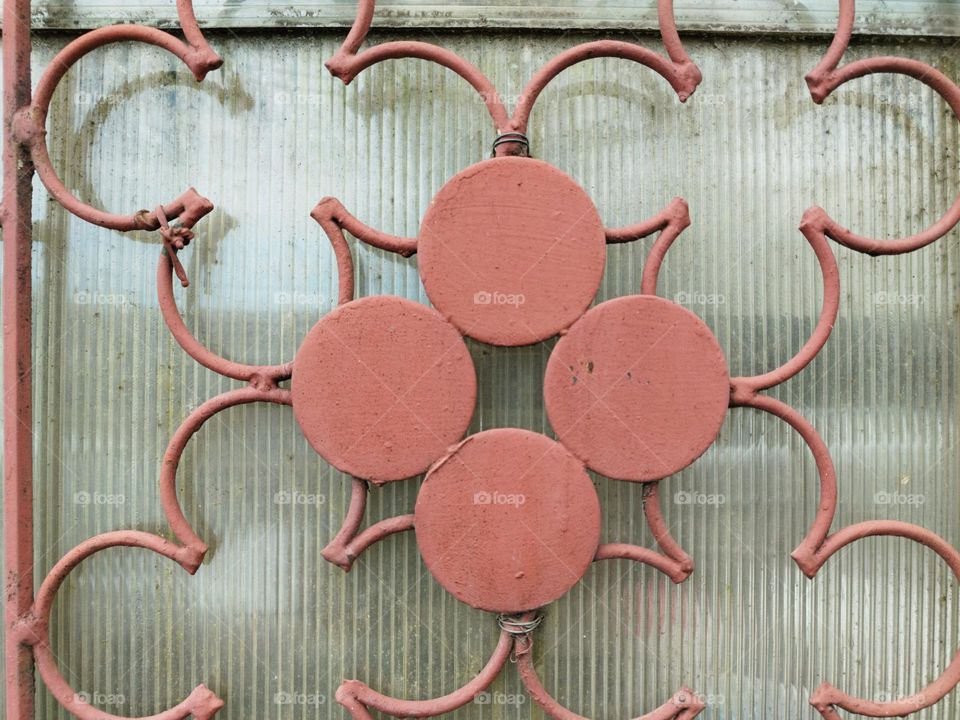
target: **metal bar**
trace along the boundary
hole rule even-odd
[[[559,29],[656,31],[659,27],[654,3],[625,0],[592,4],[568,0],[531,4],[500,0],[450,3],[437,0],[391,0],[379,6],[376,21],[378,28],[541,29]],[[676,9],[680,31],[712,33],[813,34],[831,35],[835,30],[836,0],[808,0],[802,4],[781,0],[720,0],[703,4],[687,0]],[[198,0],[196,10],[203,28],[349,27],[353,22],[356,5],[350,0],[247,0],[242,3],[225,3],[220,0]],[[147,0],[114,0],[110,2],[83,0],[41,0],[35,3],[34,29],[86,30],[117,22],[176,27],[179,21],[171,6]],[[960,36],[960,6],[949,1],[915,0],[864,0],[858,12],[857,34],[913,36]]]
[[[31,0],[4,0],[3,83],[4,126],[2,223],[3,227],[3,317],[4,451],[4,531],[6,694],[6,720],[33,720],[35,683],[32,650],[20,628],[26,628],[33,599],[33,507],[31,346],[32,336],[32,161],[19,131],[18,112],[29,107],[31,99]]]

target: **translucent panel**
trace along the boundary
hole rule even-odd
[[[330,244],[307,214],[323,195],[335,195],[365,223],[411,236],[431,198],[453,174],[488,155],[493,136],[482,103],[460,79],[428,64],[409,61],[376,67],[345,89],[321,68],[342,34],[214,34],[211,41],[228,63],[201,85],[162,51],[132,44],[97,51],[66,76],[51,111],[51,153],[68,186],[86,200],[118,212],[153,207],[194,185],[218,205],[182,257],[193,286],[177,293],[187,322],[201,339],[231,358],[254,362],[288,361],[311,326],[335,305],[337,284]],[[373,547],[347,575],[319,556],[346,513],[350,481],[316,457],[287,408],[252,406],[228,411],[209,422],[189,445],[178,477],[181,505],[212,551],[195,577],[145,551],[113,550],[89,560],[69,577],[54,608],[50,638],[65,677],[109,713],[137,716],[172,706],[203,681],[227,700],[224,719],[347,717],[333,697],[342,678],[360,678],[382,692],[413,698],[443,695],[480,670],[498,638],[494,617],[461,606],[429,576],[409,532]],[[946,105],[915,82],[887,77],[859,79],[818,109],[807,97],[802,75],[818,60],[825,43],[724,38],[690,42],[706,82],[685,107],[652,72],[620,61],[599,61],[571,69],[546,91],[532,118],[534,154],[569,172],[588,191],[609,226],[638,222],[682,194],[694,219],[666,259],[659,293],[694,310],[715,331],[734,374],[760,373],[786,361],[806,341],[819,313],[821,281],[814,256],[797,228],[804,209],[815,203],[861,233],[891,237],[919,229],[940,217],[958,187],[957,126]],[[663,483],[664,510],[671,530],[698,566],[682,585],[628,561],[604,562],[548,611],[535,648],[544,683],[564,704],[591,718],[633,717],[662,703],[682,684],[704,694],[709,720],[816,719],[806,699],[823,680],[872,699],[893,698],[919,690],[945,668],[959,642],[957,583],[934,554],[900,540],[864,540],[834,557],[814,581],[806,580],[789,557],[815,516],[817,485],[812,457],[794,432],[768,415],[733,409],[716,444],[691,468]],[[199,367],[176,346],[160,320],[153,277],[161,246],[154,234],[123,235],[82,224],[51,202],[37,183],[35,220],[36,558],[38,581],[65,552],[92,534],[125,527],[169,534],[157,497],[160,460],[174,429],[201,401],[236,385]],[[960,545],[957,232],[909,257],[872,259],[836,247],[843,285],[841,314],[828,347],[801,376],[771,393],[803,412],[821,430],[838,468],[840,502],[835,527],[879,517],[915,522]],[[549,433],[540,387],[551,343],[504,351],[470,343],[481,386],[473,429],[513,426]],[[429,38],[476,60],[508,99],[551,54],[591,36],[574,33],[488,34],[430,33]],[[415,263],[354,243],[358,295],[395,294],[426,302]],[[641,512],[643,487],[596,477],[604,513],[604,539],[654,546]],[[490,696],[453,714],[464,718],[539,718],[509,663]],[[637,292],[647,242],[611,248],[600,300]],[[858,44],[851,55],[906,54],[960,75],[951,43]],[[411,511],[419,480],[372,491],[369,521]],[[959,691],[918,718],[946,720],[960,716]],[[42,69],[67,37],[38,36],[37,67]],[[41,686],[37,718],[67,717]]]

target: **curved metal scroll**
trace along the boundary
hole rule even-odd
[[[513,114],[509,115],[494,85],[476,66],[449,50],[435,44],[413,41],[388,42],[360,51],[372,24],[376,0],[360,0],[356,17],[346,40],[325,65],[332,75],[349,84],[359,73],[373,65],[389,59],[413,58],[433,62],[453,71],[467,81],[480,96],[486,106],[497,132],[506,141],[496,143],[495,152],[499,155],[526,153],[524,138],[532,110],[543,89],[565,69],[584,61],[597,58],[621,58],[647,66],[665,78],[677,93],[681,101],[686,101],[702,80],[701,72],[686,53],[676,27],[672,0],[658,0],[658,15],[661,34],[667,53],[665,57],[636,44],[617,41],[601,41],[586,43],[567,50],[551,60],[529,81]]]
[[[528,635],[517,638],[515,654],[520,676],[530,695],[539,707],[553,720],[588,720],[582,716],[562,706],[544,687],[536,671],[532,657],[533,643],[532,638]],[[682,688],[668,701],[656,709],[635,719],[638,720],[691,720],[699,715],[706,707],[702,700],[690,689]]]
[[[46,144],[46,123],[54,91],[69,69],[85,55],[105,45],[127,41],[143,42],[163,48],[181,60],[191,71],[198,82],[203,80],[207,73],[220,67],[223,62],[206,41],[196,21],[191,0],[177,0],[177,11],[187,44],[166,32],[142,25],[117,25],[101,28],[82,35],[68,44],[53,59],[37,85],[31,107],[20,113],[16,119],[18,136],[28,145],[38,175],[52,196],[68,211],[89,223],[120,231],[157,230],[161,223],[155,212],[141,210],[128,215],[118,215],[97,209],[83,202],[70,192],[58,175],[51,162]],[[212,204],[191,188],[162,208],[168,217],[179,217],[182,226],[189,228],[213,209]]]
[[[839,67],[850,41],[855,21],[855,0],[840,0],[840,17],[837,31],[829,50],[819,64],[805,77],[814,101],[820,104],[842,85],[852,80],[869,75],[881,73],[901,74],[912,78],[928,86],[946,101],[956,117],[960,120],[960,87],[932,66],[908,58],[888,56],[867,58]],[[822,208],[813,208],[810,212],[814,214],[824,233],[834,241],[852,249],[871,255],[887,255],[909,253],[939,240],[960,223],[960,194],[942,218],[929,228],[915,235],[894,240],[881,240],[858,235],[835,221]]]

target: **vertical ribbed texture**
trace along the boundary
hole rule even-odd
[[[192,185],[218,205],[182,258],[193,284],[178,295],[187,323],[204,342],[231,358],[260,363],[290,360],[308,329],[335,304],[337,281],[329,243],[307,214],[323,195],[336,195],[358,218],[396,234],[413,235],[430,199],[454,173],[487,156],[493,136],[482,104],[459,78],[423,62],[389,63],[363,74],[346,90],[321,68],[341,34],[220,34],[210,39],[228,63],[199,86],[164,53],[137,45],[111,47],[86,58],[62,83],[51,111],[51,154],[69,186],[85,199],[118,212],[153,206]],[[445,694],[477,673],[497,641],[494,618],[459,605],[432,580],[419,559],[412,534],[391,538],[364,555],[348,576],[319,557],[346,512],[350,482],[315,456],[286,407],[235,408],[210,421],[185,452],[177,482],[184,511],[212,550],[196,577],[143,550],[111,550],[86,562],[69,577],[53,610],[51,640],[65,677],[115,715],[144,715],[174,705],[202,680],[228,700],[223,719],[345,717],[332,698],[340,679],[358,677],[383,692],[412,698]],[[541,97],[530,127],[534,153],[572,174],[588,190],[608,225],[636,223],[681,194],[690,202],[693,222],[666,258],[659,294],[687,305],[713,328],[735,374],[761,373],[789,359],[808,337],[820,309],[821,281],[814,255],[796,228],[805,207],[817,203],[860,233],[889,237],[912,233],[939,217],[959,186],[957,125],[944,104],[913,81],[878,77],[856,81],[819,109],[808,99],[802,79],[825,45],[727,38],[688,46],[706,75],[698,95],[682,107],[662,80],[627,62],[597,61],[568,71]],[[788,557],[814,518],[817,488],[814,461],[795,433],[772,417],[735,409],[716,443],[697,464],[662,484],[663,508],[672,531],[698,564],[691,579],[677,587],[653,570],[624,561],[601,563],[549,611],[536,645],[543,681],[564,705],[592,718],[633,717],[660,704],[685,683],[710,702],[705,719],[815,718],[806,698],[825,679],[854,694],[890,698],[916,691],[942,671],[959,643],[957,583],[935,555],[903,540],[863,540],[832,559],[814,582],[806,580]],[[153,275],[160,247],[152,233],[123,236],[68,217],[36,184],[36,533],[38,581],[67,550],[93,534],[123,527],[168,533],[158,500],[158,464],[174,428],[200,402],[235,385],[197,366],[171,341],[157,310]],[[960,546],[956,402],[958,362],[957,232],[933,247],[901,258],[871,259],[837,248],[843,287],[841,315],[826,351],[798,378],[773,392],[812,420],[833,450],[841,493],[835,528],[864,519],[895,518],[922,524]],[[470,343],[481,385],[473,430],[511,425],[548,433],[540,385],[551,343],[507,351]],[[509,99],[548,57],[588,35],[459,33],[428,37],[475,59]],[[391,293],[426,301],[413,261],[354,244],[358,295]],[[607,540],[652,544],[641,510],[642,487],[598,478]],[[647,242],[611,247],[601,300],[637,291]],[[959,73],[949,42],[859,47],[851,54],[904,53]],[[368,521],[411,511],[418,480],[373,491]],[[523,704],[469,705],[458,718],[539,718],[524,695]],[[948,720],[960,715],[960,692],[918,718]],[[720,494],[723,504],[680,505],[677,492]],[[511,664],[493,688],[512,697],[522,692]],[[37,66],[44,67],[64,38],[38,38]],[[67,717],[41,687],[37,718]],[[923,504],[879,504],[877,494],[923,497]]]

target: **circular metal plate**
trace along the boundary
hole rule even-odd
[[[295,358],[292,381],[293,410],[299,425],[315,450],[333,466],[354,476],[379,483],[412,477],[422,472],[445,453],[448,448],[462,438],[471,421],[476,399],[476,376],[472,360],[461,335],[435,311],[423,305],[397,297],[377,296],[354,301],[339,307],[319,321],[308,334]]]
[[[428,295],[434,306],[466,335],[493,345],[520,346],[549,338],[568,327],[588,309],[600,286],[606,258],[605,231],[594,204],[584,191],[565,173],[546,163],[528,158],[506,157],[483,161],[458,174],[439,191],[424,218],[418,240],[419,271]]]
[[[716,440],[729,406],[730,382],[724,355],[712,332],[697,316],[682,307],[656,296],[636,296],[615,299],[591,310],[559,340],[549,360],[544,385],[547,415],[560,441],[592,469],[611,478],[633,481],[650,481],[664,478],[691,464]]]
[[[416,540],[427,567],[439,583],[453,595],[473,607],[489,611],[510,613],[539,608],[562,596],[580,580],[596,554],[599,543],[601,520],[599,502],[593,485],[582,464],[559,444],[540,434],[517,429],[495,429],[471,437],[430,470],[419,493],[415,513]]]

